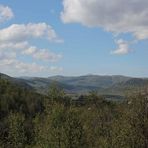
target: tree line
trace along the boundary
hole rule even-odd
[[[105,100],[102,96],[98,96],[96,92],[92,92],[87,95],[81,96],[81,100],[83,100],[83,103],[79,103],[72,100],[70,96],[66,95],[64,91],[56,85],[54,83],[49,89],[48,96],[38,94],[32,90],[29,90],[13,84],[5,80],[1,79],[0,82],[0,147],[5,148],[147,148],[148,144],[148,99],[147,95],[137,94],[138,95],[132,94],[126,98],[123,102],[114,102]]]

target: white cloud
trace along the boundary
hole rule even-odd
[[[46,61],[55,62],[59,61],[62,57],[62,55],[61,54],[57,54],[48,50],[49,49],[38,49],[38,48],[34,46],[31,46],[27,48],[22,51],[22,54],[26,55],[30,55],[34,58],[40,60]]]
[[[50,41],[55,41],[55,42],[60,40],[57,36],[57,35],[54,30],[51,26],[46,24],[46,23],[31,23],[27,24],[13,24],[10,26],[6,28],[0,30],[0,42],[23,42],[25,40],[35,39],[39,38],[40,39],[46,39]]]
[[[63,0],[63,3],[64,9],[61,13],[61,18],[64,23],[80,23],[83,25],[90,27],[98,27],[102,28],[107,31],[112,32],[116,34],[125,33],[130,33],[138,40],[148,39],[148,18],[147,20],[148,12],[148,0],[114,0],[110,1],[106,0]],[[129,50],[127,44],[121,45],[121,43],[118,52],[121,53],[125,53]]]
[[[23,49],[22,54],[26,55],[30,55],[34,54],[37,50],[37,48],[33,46],[29,47],[29,45],[24,51]]]
[[[16,24],[13,24],[6,28],[0,29],[0,71],[6,73],[15,73],[13,74],[18,75],[25,74],[30,75],[38,73],[53,73],[62,71],[62,67],[51,66],[47,66],[43,64],[36,64],[38,63],[33,60],[38,60],[47,62],[55,62],[59,61],[62,57],[62,55],[53,52],[48,49],[41,49],[39,48],[35,45],[31,45],[31,40],[35,41],[46,40],[50,42],[53,42],[60,43],[64,41],[58,37],[54,29],[49,25],[43,22],[40,23]],[[7,6],[0,5],[0,23],[1,23],[10,19],[14,17],[14,15],[11,9]],[[23,54],[25,57],[25,61],[27,60],[28,56],[32,57],[33,62],[28,62],[30,63],[24,62],[21,58]],[[49,63],[45,64],[49,65]]]
[[[43,49],[39,51],[34,53],[33,57],[37,59],[48,61],[48,60],[52,62],[55,62],[62,58],[62,55],[61,54],[57,54],[53,52],[47,50],[47,49]]]
[[[56,62],[58,61],[63,57],[62,54],[55,53],[51,51],[48,49],[40,49],[35,46],[30,46],[28,42],[19,42],[21,43],[17,42],[19,43],[6,43],[0,44],[0,52],[1,50],[0,56],[4,51],[5,53],[5,54],[9,55],[11,51],[15,52],[15,54],[17,54],[31,56],[32,58],[44,61]]]
[[[24,24],[14,24],[6,28],[0,30],[0,50],[5,49],[5,50],[12,49],[16,51],[18,53],[19,51],[19,54],[23,54],[31,56],[36,59],[47,61],[55,62],[62,58],[62,56],[61,54],[57,54],[48,50],[49,49],[40,49],[35,46],[30,45],[29,43],[30,39],[34,39],[41,38],[47,39],[49,41],[60,41],[57,36],[55,32],[52,28],[52,27],[48,25],[45,23],[40,23],[34,24],[30,23],[26,25]]]
[[[0,50],[10,49],[13,50],[20,49],[24,49],[28,47],[29,45],[30,44],[26,41],[22,42],[18,42],[16,43],[10,42],[0,42]]]
[[[22,55],[26,56],[26,58],[31,57],[32,57],[33,62],[35,60],[48,62],[55,62],[59,61],[62,57],[62,55],[51,51],[48,49],[41,49],[34,45],[31,45],[31,40],[42,39],[52,42],[59,42],[60,40],[57,36],[56,32],[52,29],[53,28],[45,23],[38,23],[36,24],[31,23],[27,24],[14,24],[6,28],[0,30],[0,67],[1,71],[3,71],[7,73],[12,73],[12,71],[20,75],[24,73],[30,74],[44,72],[49,73],[57,71],[57,73],[61,69],[58,67],[54,69],[53,68],[52,66],[50,67],[44,65],[44,64],[40,65],[35,63],[35,62],[31,63],[27,63],[22,61],[21,59]],[[45,64],[49,65],[49,63]],[[19,61],[18,59],[19,56]]]
[[[16,53],[14,52],[9,52],[9,55],[8,52],[3,51],[5,52],[0,52],[0,61],[6,59],[12,59],[16,58]]]
[[[127,54],[132,51],[129,47],[129,42],[125,41],[121,39],[120,39],[116,41],[115,41],[118,46],[118,47],[115,51],[111,52],[112,54],[123,55]]]
[[[10,8],[7,6],[0,5],[0,23],[1,23],[10,19],[14,17],[14,15],[11,9],[12,8]]]
[[[108,0],[63,0],[64,9],[61,15],[62,20],[66,23],[77,22],[87,26],[94,27],[101,27],[109,31],[114,32],[120,33],[125,32],[129,32],[136,33],[140,35],[140,30],[148,30],[148,20],[146,19],[148,15],[148,1],[146,0],[115,0],[108,2]],[[147,33],[146,32],[148,38],[148,31]]]
[[[63,68],[62,67],[52,66],[51,65],[50,70],[53,72],[59,72],[63,71]]]
[[[39,72],[43,70],[44,70],[44,66],[37,65],[36,63],[24,63],[19,61],[15,61],[15,66],[14,67],[21,73],[27,73],[31,71],[31,72],[36,73],[34,72]]]
[[[62,71],[63,69],[60,67],[54,67],[53,69],[53,66],[50,67],[37,64],[33,62],[34,63],[25,63],[21,61],[17,60],[13,58],[5,59],[7,58],[3,59],[5,58],[1,59],[0,60],[0,66],[1,72],[6,73],[15,73],[15,75],[23,75],[21,74],[26,75],[26,74],[29,75],[33,75],[37,73],[39,74],[40,73],[57,73]]]

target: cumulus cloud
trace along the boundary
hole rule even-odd
[[[61,54],[57,54],[53,52],[49,51],[45,49],[43,49],[37,52],[35,52],[35,54],[33,56],[34,58],[43,60],[43,59],[47,61],[50,60],[51,62],[55,62],[62,58],[62,55]]]
[[[21,61],[21,59],[19,58],[20,60],[17,60],[17,57],[19,57],[23,55],[27,57],[29,56],[34,59],[37,60],[48,62],[55,62],[59,61],[62,57],[62,55],[57,53],[55,53],[48,49],[43,49],[31,44],[31,40],[42,39],[46,40],[50,42],[59,42],[60,40],[57,35],[53,28],[45,23],[30,23],[26,24],[13,24],[10,26],[6,28],[0,30],[0,67],[2,72],[2,70],[11,71],[16,71],[16,73],[22,73],[29,72],[33,73],[38,72],[51,72],[60,71],[62,70],[58,67],[54,70],[53,67],[48,67],[44,65],[39,65],[34,62],[32,63],[26,63]]]
[[[34,58],[40,60],[48,61],[53,62],[55,62],[61,59],[62,57],[62,55],[61,54],[57,54],[48,50],[49,49],[38,49],[38,48],[34,46],[31,46],[22,51],[22,54],[26,55],[30,55]]]
[[[131,33],[135,38],[139,40],[148,39],[148,19],[146,19],[148,15],[148,1],[146,0],[115,0],[111,1],[105,0],[63,0],[63,3],[64,9],[61,13],[61,18],[64,23],[80,23],[83,25],[91,27],[99,27],[111,32],[119,34],[122,33]],[[121,47],[120,50],[121,52]]]
[[[112,52],[111,51],[112,54],[123,55],[127,54],[133,50],[129,48],[129,42],[122,40],[124,39],[120,39],[114,42],[117,44],[118,48]]]
[[[29,45],[29,43],[27,41],[14,43],[12,41],[10,42],[0,42],[0,50],[10,49],[13,50],[20,49],[24,49],[28,47]]]
[[[39,72],[44,70],[46,68],[43,66],[41,66],[35,63],[26,63],[22,62],[15,60],[17,61],[14,61],[13,65],[16,65],[14,67],[21,73],[22,73],[31,72],[29,71],[36,73],[34,72]]]
[[[37,46],[32,45],[29,43],[31,39],[46,39],[51,42],[52,41],[54,42],[59,40],[56,33],[53,28],[45,23],[38,23],[36,24],[30,23],[28,24],[14,24],[6,28],[0,30],[0,50],[2,55],[3,53],[3,57],[7,57],[9,60],[9,55],[11,51],[15,52],[15,54],[19,55],[23,55],[30,56],[35,59],[46,61],[55,62],[59,61],[62,57],[62,55],[53,52],[48,49],[42,49],[35,47]]]
[[[33,46],[29,47],[29,45],[26,49],[25,47],[25,50],[22,51],[22,54],[26,55],[30,55],[34,54],[37,50],[37,48]]]
[[[62,67],[54,67],[53,69],[53,66],[50,67],[37,64],[35,62],[31,63],[28,63],[20,61],[11,57],[7,58],[9,57],[1,59],[0,60],[0,66],[1,72],[8,73],[14,73],[16,74],[17,72],[17,75],[22,75],[23,73],[23,75],[27,73],[27,75],[32,75],[38,73],[38,74],[41,73],[57,73],[62,71],[63,70]]]
[[[1,72],[8,73],[13,73],[19,75],[27,73],[28,74],[45,73],[58,72],[63,71],[61,67],[52,66],[47,66],[44,64],[38,64],[37,65],[38,61],[42,61],[46,62],[47,65],[49,65],[49,62],[55,62],[59,61],[62,57],[62,55],[57,53],[52,52],[51,50],[47,49],[38,48],[35,44],[37,42],[41,40],[45,40],[49,42],[61,43],[63,40],[59,38],[54,29],[49,25],[43,22],[39,23],[17,24],[13,24],[6,28],[0,29],[0,68]],[[3,22],[8,20],[14,17],[13,11],[7,6],[0,5],[0,24]],[[29,57],[31,57],[33,62],[28,63],[22,60],[22,55],[25,56],[25,60]],[[34,44],[32,46],[32,39]]]
[[[40,49],[35,46],[30,45],[29,42],[32,39],[46,39],[49,41],[59,41],[56,32],[52,29],[53,28],[45,23],[40,23],[34,24],[30,23],[28,24],[14,24],[6,28],[0,30],[0,50],[5,50],[12,49],[16,51],[17,53],[31,56],[36,59],[47,61],[55,62],[62,58],[62,56],[61,54],[57,54],[53,52],[52,52],[48,49]]]
[[[54,30],[51,26],[46,24],[47,23],[31,23],[27,24],[13,24],[10,26],[6,28],[0,30],[0,42],[11,42],[9,41],[17,42],[21,42],[25,40],[28,40],[33,38],[38,39],[36,38],[42,39],[40,38],[46,39],[50,41],[59,41],[59,39],[56,34]]]
[[[12,8],[10,8],[7,6],[0,5],[0,23],[1,23],[10,19],[14,17],[14,15],[11,9]]]
[[[109,2],[106,0],[65,0],[63,1],[64,9],[62,13],[61,12],[61,17],[63,21],[63,22],[67,23],[74,22],[82,23],[84,25],[92,27],[101,27],[109,31],[120,33],[125,32],[130,32],[134,33],[137,37],[141,34],[140,30],[147,30],[148,28],[148,20],[146,19],[148,15],[148,8],[147,10],[148,5],[148,1],[146,0],[116,0]],[[148,38],[148,30],[146,33]]]
[[[33,63],[31,62],[27,63],[20,60],[17,60],[16,55],[15,53],[9,53],[9,55],[6,51],[6,53],[0,53],[0,68],[1,72],[6,73],[15,73],[15,75],[23,75],[21,74],[26,75],[26,74],[29,75],[33,75],[43,73],[43,74],[47,73],[45,74],[57,73],[61,72],[63,69],[62,67],[54,66],[47,66],[38,64],[34,62]]]

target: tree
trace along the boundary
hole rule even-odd
[[[21,148],[25,147],[26,139],[24,125],[25,118],[22,114],[16,113],[10,113],[8,117],[9,129],[8,137],[9,141],[10,144],[12,148]]]
[[[58,104],[54,104],[51,111],[47,114],[47,112],[41,119],[41,116],[37,116],[35,120],[35,139],[36,147],[45,147],[60,148],[64,148],[64,142],[63,144],[64,138],[64,130],[65,114],[65,110],[63,105]]]
[[[113,139],[112,143],[115,148],[121,147],[122,148],[126,147],[143,148],[147,148],[148,142],[148,98],[145,96],[141,95],[137,95],[135,96],[131,96],[127,99],[127,103],[123,105],[123,110],[120,115],[120,117],[116,120],[114,121],[113,126],[113,132],[112,130],[113,136],[112,134]]]
[[[79,117],[79,112],[77,110],[71,109],[67,112],[66,117],[66,119],[64,124],[64,128],[65,138],[64,140],[65,148],[81,148],[86,147],[86,143],[85,139],[86,135],[85,134],[82,123]]]
[[[60,86],[56,83],[58,82],[53,82],[50,87],[49,90],[49,91],[48,95],[52,102],[52,103],[55,102],[61,102],[62,100],[63,98],[64,100],[65,93],[63,89],[59,87]]]

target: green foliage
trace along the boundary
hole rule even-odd
[[[65,141],[64,139],[65,147],[66,148],[73,148],[78,147],[76,148],[81,148],[86,146],[85,143],[86,142],[85,139],[85,133],[83,127],[83,125],[81,121],[79,116],[79,112],[77,110],[73,109],[72,109],[68,111],[66,115],[66,119],[64,125]]]
[[[9,141],[9,145],[13,148],[23,148],[26,142],[26,138],[25,134],[24,123],[25,117],[22,115],[18,113],[10,113],[8,117],[9,130],[8,137]]]
[[[35,119],[35,126],[36,140],[35,142],[37,147],[49,147],[49,146],[53,148],[68,148],[83,147],[85,138],[84,133],[83,126],[78,115],[77,111],[73,110],[67,110],[64,106],[59,104],[55,104],[52,109],[52,111],[41,119],[39,116]]]
[[[59,102],[63,99],[64,99],[65,94],[64,90],[60,88],[56,82],[53,82],[50,87],[49,90],[49,91],[48,95],[52,102],[57,102],[55,101]]]
[[[147,148],[148,142],[148,95],[133,95],[129,97],[124,101],[119,103],[107,101],[102,97],[98,96],[96,92],[91,92],[88,96],[84,95],[80,96],[79,100],[74,100],[78,103],[71,102],[72,99],[66,96],[63,90],[54,83],[49,90],[49,96],[43,96],[36,93],[34,91],[28,90],[26,88],[15,85],[5,80],[1,79],[0,84],[0,147],[5,148],[75,148]]]

